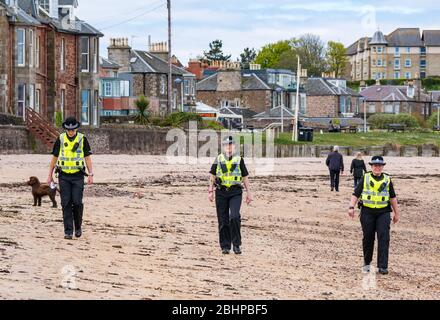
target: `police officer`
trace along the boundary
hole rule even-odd
[[[223,151],[216,159],[210,171],[211,175],[208,191],[208,198],[212,203],[214,200],[214,188],[215,190],[215,196],[217,213],[219,228],[219,237],[220,245],[223,254],[229,254],[232,246],[235,254],[241,254],[241,218],[240,211],[242,202],[243,184],[247,192],[246,199],[246,203],[249,204],[253,201],[253,196],[250,189],[249,174],[242,157],[236,154],[236,145],[232,136],[228,136],[222,143]]]
[[[348,213],[351,218],[354,218],[354,209],[360,198],[360,217],[363,233],[364,272],[370,272],[370,265],[372,260],[374,248],[374,244],[376,233],[378,240],[378,246],[377,265],[379,273],[384,275],[388,274],[388,263],[390,236],[391,212],[394,212],[393,221],[395,225],[399,220],[400,216],[396,194],[390,176],[382,171],[386,164],[382,156],[374,156],[369,164],[371,165],[372,171],[365,174],[354,191]]]
[[[53,181],[53,172],[55,168],[59,178],[59,183],[61,194],[61,201],[63,213],[64,231],[64,238],[69,240],[73,239],[73,232],[78,239],[82,235],[83,203],[84,177],[88,175],[88,183],[93,184],[93,173],[91,155],[91,149],[86,137],[77,131],[81,124],[74,118],[70,116],[61,126],[67,131],[61,134],[59,138],[55,142],[52,153],[53,157],[50,164],[49,173],[47,181],[50,185]],[[86,174],[85,167],[87,167],[88,174]]]

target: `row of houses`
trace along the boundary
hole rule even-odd
[[[26,107],[32,108],[53,122],[58,111],[62,116],[66,114],[78,117],[86,125],[98,125],[99,117],[98,109],[99,101],[99,41],[103,34],[74,15],[79,3],[75,0],[0,0],[0,112],[23,116]]]
[[[126,117],[136,113],[135,101],[142,94],[149,99],[151,112],[163,116],[168,110],[168,43],[145,43],[145,50],[133,49],[126,38],[111,38],[105,59],[99,51],[102,33],[75,15],[78,5],[77,0],[0,0],[0,112],[23,117],[26,107],[32,108],[53,124],[58,117],[75,116],[86,126],[98,126],[100,122],[120,117]],[[252,64],[244,71],[239,63],[191,60],[185,69],[177,57],[172,57],[171,111],[198,111],[198,105],[203,106],[199,111],[206,114],[209,105],[228,119],[244,119],[248,124],[261,127],[278,121],[285,116],[286,121],[291,121],[297,104],[297,87],[299,92],[298,104],[300,117],[312,119],[349,118],[380,112],[388,113],[417,112],[425,116],[431,114],[433,104],[438,101],[438,94],[424,92],[419,82],[408,83],[404,86],[373,86],[357,92],[349,88],[346,80],[326,77],[309,78],[306,71],[301,70],[299,84],[295,72],[281,69],[261,69],[259,65]],[[407,34],[413,34],[414,41],[417,32],[399,30],[385,37],[378,31],[372,39],[351,46],[349,52],[356,52],[353,67],[358,66],[359,54],[365,54],[365,44],[371,55],[385,53],[386,49],[378,50],[379,43],[392,49],[397,39],[404,45]],[[422,38],[424,45],[435,43],[435,33],[426,31]],[[377,61],[370,56],[367,62]],[[375,73],[368,70],[368,75]]]

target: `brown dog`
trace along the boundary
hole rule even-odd
[[[38,178],[36,177],[30,177],[29,181],[26,183],[31,186],[32,186],[32,194],[34,198],[34,205],[32,206],[41,206],[41,201],[43,196],[49,196],[49,197],[52,202],[53,206],[51,207],[56,208],[57,208],[57,203],[55,198],[57,189],[52,190],[48,184],[41,184]]]

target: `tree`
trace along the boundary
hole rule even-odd
[[[268,44],[262,47],[258,53],[255,59],[255,63],[260,64],[262,68],[277,68],[279,63],[281,54],[292,49],[289,43],[289,40],[284,40],[274,43]]]
[[[332,41],[329,41],[327,49],[326,58],[328,67],[328,71],[335,73],[335,77],[337,78],[343,75],[348,59],[347,59],[345,46],[341,43]]]
[[[289,50],[284,52],[280,55],[278,65],[277,63],[276,68],[283,69],[287,69],[296,72],[297,68],[297,56],[296,52],[292,49]]]
[[[297,39],[292,39],[290,42],[290,46],[294,48],[295,53],[300,56],[302,69],[308,69],[308,75],[311,76],[320,77],[326,70],[325,50],[325,46],[323,42],[318,35],[306,34]]]
[[[207,61],[230,61],[231,55],[226,55],[224,54],[222,49],[223,45],[222,40],[213,40],[209,45],[210,48],[208,52],[204,51],[204,55]]]
[[[240,60],[243,69],[249,69],[249,65],[254,62],[255,59],[257,54],[256,55],[256,50],[253,48],[251,49],[247,47],[247,48],[244,49],[243,53],[240,54]]]

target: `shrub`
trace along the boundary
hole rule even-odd
[[[210,129],[218,131],[225,129],[223,125],[220,123],[216,121],[203,121],[202,128],[203,129]]]
[[[141,95],[135,102],[135,104],[138,110],[138,114],[135,116],[134,120],[136,124],[143,125],[147,125],[149,122],[149,100],[143,95]]]
[[[428,126],[432,129],[435,126],[437,126],[438,114],[440,111],[436,112],[434,112],[429,118],[427,121]]]
[[[63,121],[63,117],[61,111],[56,111],[55,114],[55,123],[56,127],[61,128],[62,126]]]
[[[392,114],[375,114],[369,117],[368,121],[373,129],[387,129],[389,124],[402,124],[409,128],[418,128],[419,124],[416,118],[409,114],[400,114],[396,115]]]

